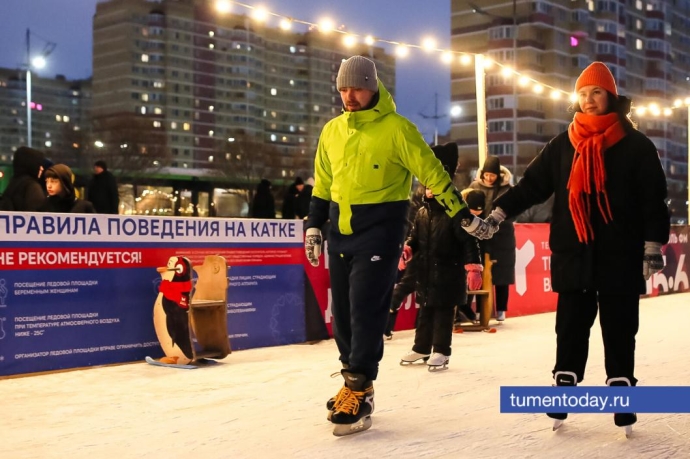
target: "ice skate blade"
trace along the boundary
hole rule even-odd
[[[564,423],[564,420],[554,420],[553,427],[553,431],[555,431],[559,429]]]
[[[629,425],[627,426],[623,426],[624,431],[626,436],[626,438],[630,438],[633,430],[633,425]]]
[[[448,368],[447,364],[442,364],[444,365],[428,365],[428,371],[431,372],[439,372],[444,370],[448,370]]]
[[[400,364],[401,366],[416,365],[420,365],[425,363],[428,359],[428,357],[424,358],[422,358],[412,361],[406,361],[401,359]]]
[[[334,426],[333,435],[338,437],[345,436],[361,432],[369,429],[372,425],[372,421],[371,416],[366,416],[355,423],[349,424],[335,424]]]

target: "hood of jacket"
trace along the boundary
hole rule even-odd
[[[43,152],[24,146],[17,149],[13,157],[13,175],[17,177],[24,175],[30,176],[37,180],[40,180],[38,176],[40,168],[44,163],[44,157]]]
[[[73,175],[71,169],[67,166],[63,164],[57,164],[50,167],[46,172],[51,172],[55,174],[60,181],[62,187],[62,191],[60,194],[60,199],[64,199],[71,202],[76,199],[76,195],[74,186],[72,180]]]

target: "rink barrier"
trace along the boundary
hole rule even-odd
[[[187,257],[195,265],[201,265],[208,254],[225,257],[228,265],[227,326],[233,350],[291,344],[328,338],[331,334],[327,253],[323,254],[318,269],[309,265],[304,255],[302,222],[296,220],[221,219],[170,217],[18,213],[0,212],[0,376],[15,375],[142,360],[147,355],[157,358],[163,355],[153,327],[151,306],[155,300],[161,279],[156,270],[174,255]],[[508,317],[554,311],[556,296],[549,291],[548,225],[540,224],[516,224],[517,250],[516,284],[511,287]],[[669,244],[664,247],[667,267],[648,281],[648,290],[654,295],[688,291],[688,226],[673,226]],[[417,305],[411,295],[405,301],[398,317],[396,330],[413,328]]]
[[[510,286],[508,309],[507,318],[555,311],[557,296],[551,291],[550,272],[549,224],[515,224],[516,246],[516,283]],[[690,291],[690,284],[688,280],[690,248],[688,241],[690,227],[686,225],[672,225],[668,244],[662,247],[666,264],[665,268],[647,281],[647,296],[655,296]],[[305,298],[307,311],[316,309],[320,310],[325,326],[318,324],[308,325],[307,334],[315,336],[332,336],[328,271],[323,262],[315,269],[304,260],[308,286]],[[398,314],[394,330],[413,329],[418,307],[413,294],[405,298]]]

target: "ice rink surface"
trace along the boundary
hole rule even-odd
[[[375,395],[376,408],[371,430],[341,439],[332,435],[332,426],[326,419],[325,401],[339,390],[343,378],[329,376],[340,369],[334,341],[235,352],[213,367],[190,370],[181,370],[151,366],[141,362],[0,380],[0,458],[90,458],[94,459],[167,458],[483,458],[690,458],[690,414],[641,414],[630,439],[613,424],[613,414],[574,414],[559,431],[552,432],[551,420],[542,414],[500,414],[499,409],[499,387],[503,385],[550,385],[555,354],[554,313],[508,319],[495,334],[473,333],[455,334],[449,370],[430,374],[425,365],[401,367],[398,360],[412,346],[413,331],[395,332],[393,340],[386,343]],[[637,377],[641,386],[690,385],[690,292],[641,300],[641,327],[637,337]],[[597,323],[592,330],[589,362],[584,385],[604,386],[605,376],[600,330]]]

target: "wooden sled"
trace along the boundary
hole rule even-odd
[[[484,255],[484,261],[482,277],[482,288],[479,290],[467,291],[468,295],[475,295],[480,315],[480,324],[463,324],[455,326],[455,332],[460,333],[467,331],[482,331],[491,333],[495,333],[496,329],[490,326],[491,317],[494,307],[494,292],[492,280],[492,262],[488,253]]]
[[[205,358],[222,359],[231,353],[231,349],[228,335],[227,322],[227,291],[228,287],[227,264],[223,257],[215,255],[205,256],[203,265],[193,267],[198,277],[189,310],[190,332],[196,342],[193,348],[194,360]]]

